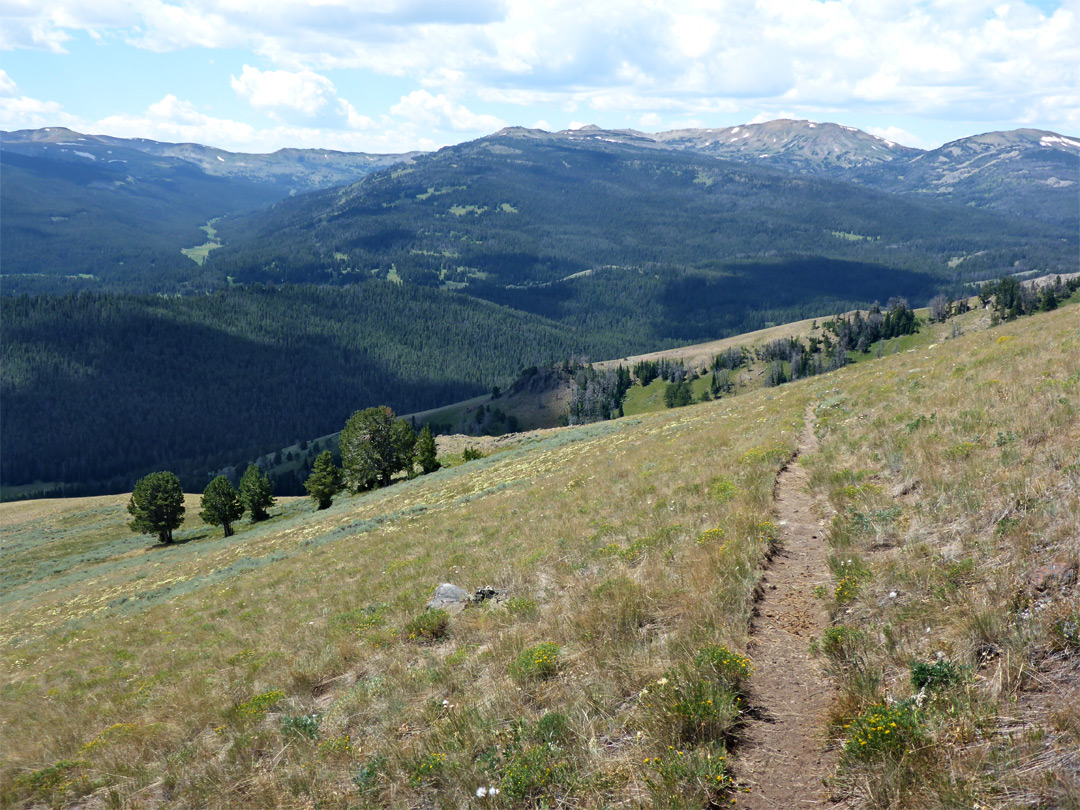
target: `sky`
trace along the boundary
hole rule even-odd
[[[930,148],[967,135],[1026,126],[1080,136],[1080,0],[468,0],[221,0],[0,0],[0,130],[64,126],[86,133],[206,144],[234,151],[266,152],[287,146],[388,153],[435,148],[480,137],[509,125],[558,130],[589,124],[654,132],[689,127],[722,127],[782,118],[837,122],[911,146]]]

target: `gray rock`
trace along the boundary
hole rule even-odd
[[[450,583],[442,583],[437,587],[433,596],[426,606],[428,610],[442,609],[452,613],[458,613],[472,602],[472,597],[467,591]]]
[[[477,589],[473,598],[475,602],[479,604],[489,599],[495,599],[500,602],[502,597],[506,592],[499,590],[490,585],[485,585]]]

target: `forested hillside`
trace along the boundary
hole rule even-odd
[[[352,182],[374,169],[409,157],[292,149],[266,155],[237,154],[194,144],[170,144],[147,140],[84,135],[60,127],[3,133],[0,148],[3,182],[0,186],[0,236],[3,242],[2,280],[5,294],[62,292],[80,289],[143,292],[201,292],[227,283],[221,274],[200,266],[180,250],[203,244],[207,237],[200,229],[209,219],[252,211],[291,194]]]
[[[538,318],[451,294],[375,282],[340,290],[311,287],[276,290],[252,288],[223,291],[209,296],[172,298],[92,295],[0,298],[4,332],[2,383],[4,416],[0,429],[2,483],[7,487],[39,481],[75,483],[68,491],[114,491],[130,485],[140,472],[167,467],[201,490],[205,470],[241,462],[295,441],[338,430],[352,410],[384,402],[405,413],[477,395],[526,366],[551,361],[583,348],[601,356],[618,353],[625,335],[589,335]]]
[[[453,286],[479,297],[500,298],[507,289],[531,288],[604,267],[618,266],[653,273],[657,267],[712,273],[717,260],[808,257],[861,262],[868,272],[901,270],[925,275],[924,288],[954,276],[960,259],[965,280],[998,276],[1005,268],[1068,272],[1075,268],[1076,235],[1072,229],[1002,217],[966,207],[900,197],[840,182],[723,161],[701,155],[609,142],[597,136],[541,137],[530,131],[510,131],[418,158],[412,166],[374,173],[355,185],[280,202],[266,212],[224,225],[231,246],[215,254],[211,263],[236,281],[345,283],[374,274],[424,286]],[[829,278],[827,269],[814,282]]]

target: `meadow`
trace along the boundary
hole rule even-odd
[[[828,789],[854,807],[1066,806],[1078,800],[1077,589],[1080,470],[1080,329],[1072,306],[951,340],[936,331],[917,346],[823,376],[684,408],[522,436],[482,458],[370,493],[340,496],[322,513],[303,498],[280,502],[267,523],[244,525],[228,540],[194,520],[165,548],[126,529],[123,497],[0,505],[3,545],[1,804],[6,807],[634,807],[687,808],[739,804],[738,740],[754,697],[753,645],[748,630],[758,582],[777,541],[772,489],[778,471],[791,459],[809,407],[821,446],[803,457],[832,549],[832,586],[814,589],[835,620],[813,647],[838,688],[838,700],[820,732],[841,755]],[[456,614],[425,613],[424,604],[441,581],[499,593]]]

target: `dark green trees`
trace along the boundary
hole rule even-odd
[[[441,465],[437,458],[437,448],[435,440],[429,425],[425,425],[420,432],[416,447],[417,453],[417,459],[422,471],[425,475],[440,469]]]
[[[328,508],[332,503],[333,496],[341,489],[341,472],[333,463],[331,451],[324,451],[316,458],[311,472],[304,485],[319,510]]]
[[[239,520],[244,512],[244,507],[236,491],[226,477],[222,475],[213,479],[206,488],[201,499],[202,510],[199,515],[207,524],[223,526],[225,537],[233,536],[234,532],[231,524]]]
[[[262,473],[257,465],[251,463],[240,480],[239,497],[241,502],[249,513],[252,523],[266,519],[270,516],[266,510],[275,503],[273,492],[273,486],[268,477]]]
[[[394,473],[401,471],[411,471],[415,457],[416,435],[411,425],[404,420],[396,419],[393,411],[389,407],[381,406],[355,412],[346,423],[339,440],[345,484],[358,492],[377,485],[384,486],[389,484]]]
[[[150,474],[137,481],[127,508],[133,519],[128,525],[134,532],[156,534],[163,544],[172,543],[172,531],[179,527],[183,521],[185,512],[183,492],[178,477],[171,472],[163,471]]]
[[[688,406],[693,403],[693,387],[689,381],[684,380],[670,383],[665,387],[664,394],[665,405],[669,408]]]

